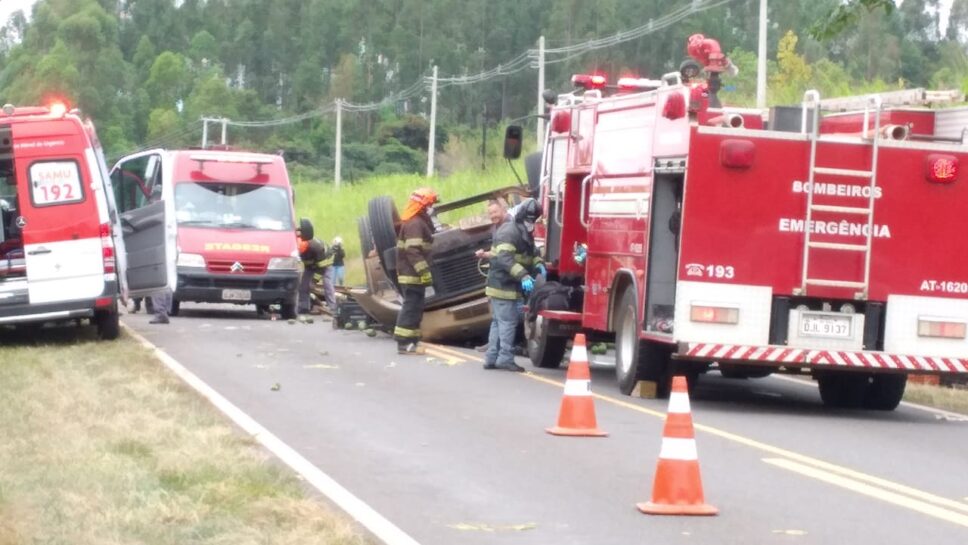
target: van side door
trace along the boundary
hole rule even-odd
[[[110,177],[116,206],[120,214],[120,223],[126,257],[126,270],[124,271],[129,297],[142,297],[170,286],[175,277],[170,272],[174,267],[174,263],[169,263],[169,219],[166,204],[161,197],[162,185],[162,154],[157,150],[127,157],[118,162],[112,170]]]

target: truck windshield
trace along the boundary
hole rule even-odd
[[[218,228],[232,228],[283,231],[292,231],[294,228],[289,197],[287,191],[280,187],[251,184],[220,182],[180,182],[175,185],[175,206],[178,225]]]

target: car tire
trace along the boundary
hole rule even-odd
[[[866,392],[863,403],[865,408],[884,411],[892,411],[897,408],[903,397],[907,381],[907,374],[879,374],[872,377],[869,387]]]
[[[553,337],[548,335],[548,328],[543,318],[539,316],[533,321],[526,321],[527,352],[533,366],[540,368],[560,368],[567,346],[568,339],[564,337]]]
[[[361,256],[365,259],[374,248],[373,241],[373,236],[369,224],[368,218],[365,216],[357,218],[357,220],[361,249]]]
[[[388,196],[380,196],[370,200],[368,204],[368,214],[369,226],[375,248],[381,264],[391,281],[396,284],[396,270],[395,263],[391,263],[387,255],[388,250],[396,249],[397,239],[397,227],[400,223],[400,216],[392,199]]]
[[[95,324],[98,336],[102,340],[116,340],[120,335],[120,323],[119,314],[116,301],[111,310],[98,311],[95,316]]]

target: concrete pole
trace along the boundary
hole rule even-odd
[[[201,145],[202,149],[207,149],[208,135],[208,123],[209,119],[205,118],[202,118],[203,124],[203,128],[202,141]]]
[[[762,109],[766,107],[767,101],[766,93],[767,91],[767,12],[767,0],[760,0],[759,31],[757,74],[757,89],[756,100],[757,108]]]
[[[335,163],[334,184],[336,189],[339,189],[341,182],[341,156],[342,124],[342,99],[337,98],[335,102],[336,110],[336,129],[335,152]]]
[[[543,96],[545,85],[545,39],[543,35],[538,38],[538,85],[537,112],[539,116],[545,115],[545,102]],[[537,121],[536,136],[538,150],[542,148],[544,140],[545,120],[540,116]]]
[[[227,125],[228,119],[222,117],[221,122],[222,126],[221,131],[221,143],[224,147],[227,143]]]
[[[438,66],[433,66],[433,73],[431,83],[431,105],[429,125],[429,136],[427,158],[427,163],[426,176],[429,178],[434,175],[435,149],[435,135],[437,107],[438,71]]]

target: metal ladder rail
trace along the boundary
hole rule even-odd
[[[858,171],[846,169],[816,167],[816,146],[819,139],[819,93],[813,90],[805,93],[803,103],[802,126],[801,133],[806,134],[806,123],[809,104],[814,106],[813,129],[810,133],[811,147],[811,156],[808,177],[809,184],[806,223],[804,227],[805,237],[801,288],[795,291],[797,295],[806,295],[808,285],[856,288],[862,290],[855,293],[855,299],[865,299],[869,293],[871,251],[873,238],[873,217],[879,145],[880,119],[882,104],[880,97],[876,95],[869,96],[864,115],[864,136],[870,135],[870,107],[874,105],[875,121],[875,128],[873,132],[871,166],[869,171]],[[813,211],[820,211],[867,215],[868,223],[865,245],[834,243],[812,242],[810,225]],[[813,191],[816,173],[839,176],[856,177],[865,177],[869,179],[869,191],[868,204],[866,208],[842,206],[813,205]],[[812,248],[865,253],[864,278],[862,282],[822,279],[810,279],[809,274],[809,256]]]
[[[857,299],[867,299],[869,295],[871,261],[872,251],[872,245],[874,237],[874,210],[876,199],[875,193],[877,181],[881,115],[883,102],[879,95],[873,95],[869,98],[868,106],[865,110],[865,133],[869,125],[867,117],[870,106],[874,106],[874,127],[869,185],[868,210],[868,227],[866,233],[866,249],[864,269],[864,285],[861,292],[855,295]]]
[[[804,95],[802,103],[801,134],[808,135],[810,142],[810,156],[807,179],[809,190],[807,194],[807,207],[804,228],[805,235],[803,252],[801,284],[798,295],[806,295],[809,269],[809,257],[811,240],[811,226],[812,216],[817,142],[819,131],[820,95],[818,90],[807,90]],[[813,125],[810,132],[807,131],[807,117],[812,104],[813,109],[812,116]]]

